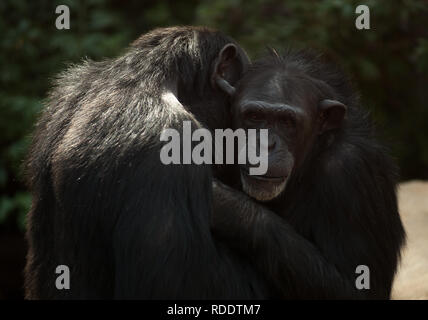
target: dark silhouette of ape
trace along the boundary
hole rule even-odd
[[[161,136],[162,129],[171,128],[181,131],[183,121],[192,120],[193,127],[224,128],[230,126],[229,99],[225,91],[240,78],[249,61],[246,55],[233,40],[217,32],[203,28],[178,27],[155,30],[142,36],[119,58],[98,62],[88,61],[65,71],[58,79],[37,126],[26,166],[33,202],[28,217],[28,232],[29,250],[25,274],[26,282],[26,297],[34,299],[137,298],[255,298],[265,295],[262,282],[249,266],[232,254],[229,249],[214,240],[210,232],[210,217],[212,208],[211,167],[207,165],[163,165],[160,160]],[[58,264],[70,267],[70,290],[58,290],[55,285],[57,275],[55,271]]]
[[[396,169],[383,147],[376,142],[369,120],[359,108],[353,91],[340,73],[301,53],[265,60],[254,65],[241,82],[236,93],[234,88],[249,63],[245,54],[233,40],[217,32],[202,28],[181,27],[155,30],[141,37],[120,57],[102,62],[88,62],[69,69],[60,76],[37,125],[26,166],[33,202],[28,218],[29,250],[26,269],[26,297],[46,299],[123,298],[341,298],[387,298],[404,236],[396,205],[395,187]],[[184,121],[192,121],[192,127],[225,128],[232,126],[229,97],[234,97],[233,117],[235,128],[269,128],[269,169],[264,177],[248,177],[246,165],[239,168],[242,192],[212,180],[212,176],[235,185],[234,175],[208,165],[165,165],[160,162],[161,132],[169,127],[181,131]],[[355,269],[359,264],[370,267],[371,290],[360,291],[355,288]],[[55,284],[59,264],[70,267],[70,290],[58,290]]]
[[[240,187],[248,196],[218,182],[214,182],[214,209],[213,230],[216,237],[250,260],[269,285],[270,297],[316,299],[357,298],[388,299],[405,235],[397,208],[396,189],[397,169],[383,146],[377,142],[373,126],[366,112],[360,108],[358,99],[349,82],[338,69],[312,54],[302,51],[291,51],[281,57],[273,52],[272,56],[254,64],[239,83],[235,93],[231,90],[234,99],[233,110],[235,128],[269,129],[269,161],[267,173],[263,176],[249,176],[247,165],[240,165]],[[357,289],[356,280],[359,275],[356,271],[359,265],[368,266],[370,273],[369,289]]]

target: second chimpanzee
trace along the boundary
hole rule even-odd
[[[384,147],[376,139],[374,129],[365,111],[360,108],[358,98],[341,71],[311,54],[303,51],[291,51],[281,57],[275,54],[254,64],[241,81],[235,93],[233,110],[235,127],[243,128],[269,129],[269,166],[265,176],[250,176],[246,165],[240,165],[241,187],[248,196],[219,183],[214,183],[215,210],[213,228],[215,234],[248,258],[270,285],[271,297],[292,298],[363,298],[388,299],[405,235],[397,208],[396,189],[397,169]],[[356,283],[358,266],[368,266],[369,283],[360,289]]]

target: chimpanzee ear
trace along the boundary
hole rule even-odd
[[[340,128],[346,115],[347,110],[347,106],[340,102],[335,100],[325,99],[320,102],[319,105],[320,125],[320,129],[319,134],[323,133],[330,130]]]
[[[243,73],[244,65],[242,58],[240,54],[236,45],[232,43],[229,43],[224,46],[219,53],[214,63],[212,78],[212,85],[227,93],[229,96],[233,96],[235,92],[235,88],[233,86],[239,79]]]

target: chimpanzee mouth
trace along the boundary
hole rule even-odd
[[[244,167],[241,167],[241,172],[246,176],[252,179],[258,180],[264,182],[280,183],[285,181],[286,179],[287,181],[287,176],[277,176],[257,175],[250,175],[249,172],[248,168]]]
[[[259,201],[265,202],[273,199],[279,196],[285,189],[288,179],[288,175],[280,176],[262,175],[264,176],[250,175],[248,169],[249,168],[241,167],[241,180],[243,191],[251,197]]]

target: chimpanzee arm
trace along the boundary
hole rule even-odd
[[[297,233],[285,220],[254,201],[245,194],[216,181],[213,185],[214,200],[213,230],[216,237],[224,240],[232,247],[247,256],[263,275],[268,282],[273,292],[283,298],[304,298],[308,299],[327,298],[364,298],[364,292],[356,289],[354,284],[355,274],[344,275],[340,273],[336,267],[325,258],[317,247]]]
[[[260,285],[261,281],[253,270],[231,254],[230,249],[214,242],[210,229],[211,196],[210,192],[211,178],[209,167],[193,165],[158,165],[159,152],[152,152],[142,157],[141,163],[126,172],[128,190],[117,190],[123,198],[123,208],[114,233],[115,273],[115,298],[170,299],[225,299],[229,298],[238,299],[261,298],[264,292]]]

